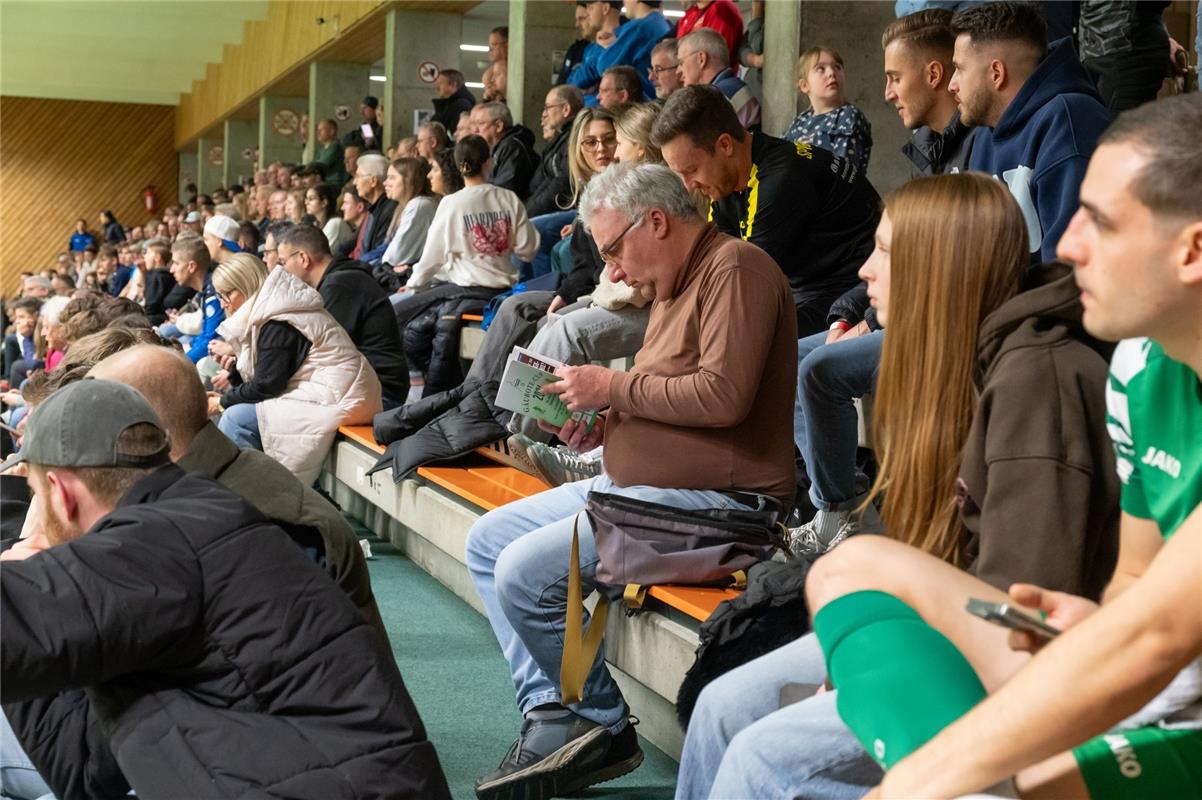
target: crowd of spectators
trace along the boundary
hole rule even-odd
[[[614,497],[686,519],[714,511],[771,517],[783,561],[804,578],[805,634],[743,658],[704,687],[688,720],[677,797],[1014,795],[1185,796],[1202,791],[1202,569],[1202,319],[1201,94],[1154,99],[1183,64],[1160,18],[1166,3],[1083,4],[1074,20],[1056,3],[903,3],[882,35],[884,97],[910,135],[899,153],[873,152],[873,126],[849,98],[843,56],[825,42],[807,43],[795,69],[807,107],[782,131],[763,131],[764,5],[745,21],[732,0],[691,1],[676,23],[652,0],[581,0],[573,7],[579,35],[543,103],[538,137],[507,107],[508,28],[493,29],[480,101],[457,69],[437,73],[433,117],[388,149],[377,97],[364,97],[355,126],[319,119],[308,164],[265,163],[249,183],[189,194],[143,225],[122,225],[110,210],[78,220],[53,268],[23,273],[19,293],[5,304],[1,368],[5,491],[3,608],[4,796],[19,773],[35,797],[245,795],[448,797],[440,764],[394,662],[358,542],[335,507],[313,488],[340,425],[372,425],[394,479],[493,442],[553,488],[482,515],[467,536],[466,565],[510,670],[523,723],[513,747],[474,787],[480,799],[567,795],[635,770],[643,758],[630,708],[599,652],[581,686],[571,688],[565,644],[575,632],[568,588],[604,589],[595,504]],[[564,364],[547,387],[574,415],[560,427],[499,408],[497,393],[515,345]],[[1004,603],[1064,632],[1050,644],[1029,625],[1012,633],[962,611],[970,599]],[[882,198],[867,176],[870,158],[905,164],[913,179]],[[464,314],[484,314],[486,335],[466,374],[458,345]]]

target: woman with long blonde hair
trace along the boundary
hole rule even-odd
[[[385,182],[385,190],[388,197],[396,202],[396,208],[387,235],[388,244],[382,254],[379,267],[375,270],[377,277],[388,291],[395,291],[404,281],[402,276],[420,259],[430,225],[438,205],[429,180],[430,166],[424,159],[404,157],[396,159],[389,165]]]
[[[965,576],[949,564],[1002,591],[1019,580],[1086,596],[1098,597],[1116,562],[1119,489],[1105,423],[1106,359],[1082,327],[1080,297],[1069,267],[1057,263],[1029,266],[1027,230],[1019,207],[1002,182],[970,173],[922,178],[906,184],[887,200],[874,251],[860,271],[886,332],[873,414],[874,444],[882,466],[871,496],[882,500],[886,537],[859,535],[816,563],[815,569],[843,562],[842,555],[872,550],[876,557],[856,559],[864,587],[882,587],[897,574],[916,587]],[[825,794],[859,794],[879,781],[880,770],[838,716],[852,698],[822,692],[782,708],[779,697],[784,684],[823,685],[828,675],[818,637],[807,635],[715,679],[702,692],[692,716],[682,758],[677,797],[811,796],[821,781]],[[945,613],[965,615],[961,606]]]

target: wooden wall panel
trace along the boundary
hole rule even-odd
[[[233,110],[261,92],[274,80],[287,72],[384,4],[379,0],[315,0],[311,2],[292,2],[288,0],[275,0],[270,3],[266,19],[247,23],[241,44],[225,46],[221,64],[209,64],[204,78],[193,83],[193,92],[181,96],[177,111],[175,140],[177,149],[182,149],[209,128],[221,122]],[[321,25],[315,23],[319,16],[327,21]]]
[[[209,64],[204,78],[193,82],[192,92],[181,96],[177,109],[175,140],[177,149],[184,150],[199,136],[217,128],[231,114],[270,88],[272,84],[318,57],[344,62],[371,63],[383,56],[383,18],[389,9],[464,13],[477,5],[480,0],[271,0],[265,20],[247,22],[241,43],[225,46],[221,63]],[[376,31],[364,31],[362,26],[379,26]],[[307,77],[307,71],[299,70],[302,79]],[[320,25],[315,21],[320,17],[326,21]]]
[[[177,195],[178,165],[174,142],[174,107],[165,106],[0,97],[0,291],[12,291],[18,271],[51,267],[56,255],[65,249],[76,219],[84,216],[95,234],[100,210],[110,208],[123,224],[144,224],[150,216],[143,209],[142,191],[147,184],[155,185],[160,206],[174,202]]]

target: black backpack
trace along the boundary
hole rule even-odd
[[[799,638],[810,629],[804,594],[805,580],[811,562],[800,559],[794,559],[784,563],[769,561],[759,563],[749,569],[746,590],[736,598],[722,602],[700,628],[700,641],[695,658],[679,689],[676,705],[679,724],[686,729],[700,692],[709,682],[731,670]]]

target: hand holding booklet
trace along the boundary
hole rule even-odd
[[[540,389],[547,384],[561,379],[555,375],[555,370],[565,365],[516,345],[508,358],[495,403],[502,408],[561,428],[571,418],[586,425],[586,431],[591,431],[597,416],[597,410],[571,412],[557,394],[544,394]]]

